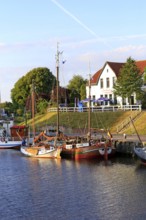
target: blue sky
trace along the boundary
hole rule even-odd
[[[1,101],[11,101],[10,96],[11,90],[18,79],[34,68],[41,67],[48,67],[55,76],[56,72],[55,62],[55,56],[57,48],[57,43],[59,43],[59,50],[64,52],[60,57],[60,82],[61,86],[66,86],[71,78],[76,74],[82,75],[84,78],[88,78],[89,73],[92,75],[104,65],[106,61],[121,62],[125,62],[129,56],[136,60],[146,60],[146,32],[145,27],[146,15],[145,11],[146,5],[146,0],[124,0],[122,1],[112,0],[42,0],[0,0],[0,85]],[[62,65],[61,60],[66,60],[66,64]]]

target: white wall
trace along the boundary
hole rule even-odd
[[[108,64],[106,64],[105,68],[104,68],[100,77],[96,85],[91,85],[91,98],[93,98],[93,96],[96,100],[97,99],[103,96],[104,97],[111,98],[114,102],[113,86],[113,77],[116,81],[116,76],[114,72]],[[89,88],[87,85],[86,90],[87,97],[89,97]],[[106,83],[108,77],[109,79],[109,86],[108,89]],[[103,88],[101,88],[101,79],[103,79]]]

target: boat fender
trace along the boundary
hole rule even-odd
[[[4,142],[5,140],[2,136],[1,138],[1,142]]]
[[[96,147],[100,147],[101,146],[100,142],[96,142]]]

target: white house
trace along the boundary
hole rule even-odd
[[[90,82],[91,87],[90,92],[91,99],[96,100],[97,100],[102,97],[104,98],[111,101],[104,101],[99,104],[104,105],[117,104],[121,105],[124,104],[128,105],[129,103],[128,99],[122,100],[122,98],[120,97],[115,97],[113,90],[113,86],[119,75],[120,68],[124,65],[124,63],[110,62],[107,61],[103,67],[103,68],[96,72],[91,79]],[[144,61],[136,61],[136,64],[139,69],[140,69],[140,74],[144,75],[146,66],[146,60],[142,60]],[[139,104],[138,101],[138,99],[137,101],[134,93],[131,97],[131,104]],[[89,85],[86,86],[86,92],[88,98],[89,96]],[[95,103],[91,104],[94,105]],[[142,90],[144,88],[143,86]]]

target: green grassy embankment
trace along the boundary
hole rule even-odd
[[[131,111],[124,111],[126,112],[120,111],[116,111],[118,112],[103,112],[91,113],[91,128],[104,129],[109,129],[113,133],[117,133],[117,126],[123,122],[126,118],[129,118],[132,113]],[[75,129],[75,128],[84,129],[88,127],[88,113],[86,112],[61,112],[59,116],[59,121],[60,126],[66,126],[64,127]],[[35,123],[36,130],[40,130],[46,127],[47,126],[55,126],[56,124],[57,119],[57,115],[54,111],[54,113],[48,113],[41,115],[36,115],[35,120],[34,119]],[[141,116],[134,122],[136,128],[139,134],[146,134],[146,123],[145,125],[146,112],[142,112]],[[133,126],[131,125],[124,131],[128,134],[134,134],[135,132]],[[30,128],[32,124],[32,120],[28,120],[27,122]]]
[[[146,135],[146,112],[144,111],[142,111],[141,115],[134,121],[134,125],[136,129],[137,130],[139,135]],[[125,130],[125,133],[130,134],[134,134],[136,133],[134,128],[132,124]]]

